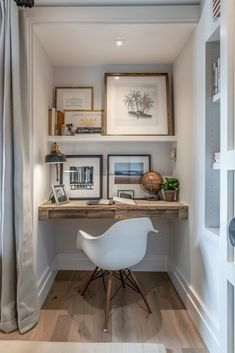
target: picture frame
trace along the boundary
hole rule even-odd
[[[169,82],[168,73],[105,73],[105,104],[104,133],[107,135],[173,135],[174,128],[169,89]]]
[[[75,134],[88,133],[97,133],[101,134],[102,132],[102,126],[104,110],[87,110],[81,111],[69,110],[65,110],[64,113],[64,123],[67,124],[73,124],[75,130]]]
[[[87,110],[93,110],[93,87],[55,87],[55,106],[56,110],[60,111],[71,110],[78,110],[82,111]]]
[[[117,196],[123,198],[127,198],[134,199],[134,190],[118,190],[117,192]]]
[[[141,187],[139,183],[142,175],[151,170],[151,154],[134,154],[130,155],[124,154],[109,154],[107,157],[107,197],[108,199],[118,195],[121,190],[133,190],[136,199],[142,199],[148,195]]]
[[[52,185],[52,190],[53,194],[56,204],[64,204],[69,202],[68,198],[66,194],[64,185],[63,184],[61,185]]]
[[[70,200],[83,199],[90,200],[101,199],[103,195],[103,155],[66,155],[66,162],[63,166],[62,181],[66,188],[68,196]]]

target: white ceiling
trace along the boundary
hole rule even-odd
[[[173,63],[197,24],[127,24],[75,23],[71,24],[59,23],[36,25],[36,32],[53,65],[58,66],[96,65],[113,64],[142,64]],[[112,41],[117,38],[125,38],[124,46],[118,47]]]

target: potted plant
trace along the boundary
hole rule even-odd
[[[170,177],[166,177],[161,184],[161,190],[163,197],[164,200],[167,201],[175,201],[177,198],[177,193],[179,189],[179,182],[178,178]]]

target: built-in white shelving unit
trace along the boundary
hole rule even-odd
[[[215,72],[212,71],[215,69],[215,62],[219,67],[220,60],[218,60],[220,57],[220,28],[219,25],[206,43],[206,115],[205,128],[206,126],[205,155],[205,226],[209,233],[219,235],[220,223],[220,152],[220,94],[219,92],[220,88],[218,72],[216,72],[216,80],[215,77]]]
[[[172,142],[176,142],[176,136],[108,136],[92,134],[79,134],[81,135],[69,136],[48,136],[48,142],[52,142],[56,141],[59,143],[69,143],[90,142],[145,142],[143,143],[150,142],[164,142],[168,143]]]

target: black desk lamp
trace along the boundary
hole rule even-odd
[[[46,155],[45,159],[45,163],[48,164],[55,164],[56,166],[56,181],[59,181],[59,173],[58,169],[60,163],[60,184],[62,184],[62,173],[61,164],[65,163],[66,161],[66,155],[62,154],[59,150],[58,144],[56,142],[52,144],[50,153]]]

